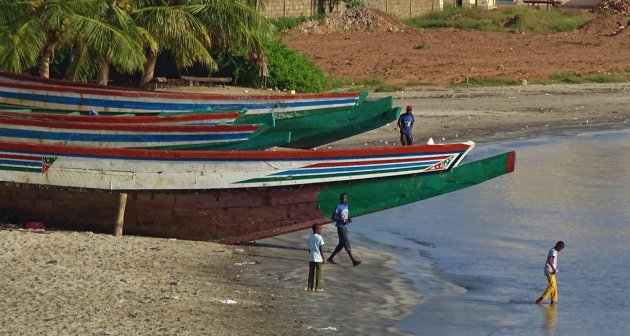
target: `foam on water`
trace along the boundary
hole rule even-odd
[[[627,259],[630,249],[630,130],[617,130],[588,133],[566,132],[559,135],[494,144],[479,145],[471,156],[472,160],[513,149],[517,150],[516,172],[504,177],[453,193],[357,219],[353,225],[353,238],[392,255],[401,261],[396,267],[411,280],[424,299],[411,316],[399,322],[398,328],[414,334],[431,335],[594,335],[604,332],[608,335],[630,335],[630,313],[630,264]],[[557,240],[564,240],[568,247],[559,254],[559,304],[555,307],[532,304],[546,286],[543,268],[547,252]]]

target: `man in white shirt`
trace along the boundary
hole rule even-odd
[[[558,252],[564,249],[565,245],[563,241],[558,241],[554,247],[548,252],[548,254],[544,270],[546,276],[548,281],[548,286],[541,296],[536,300],[535,304],[539,304],[546,298],[551,295],[551,305],[555,304],[558,300],[556,277],[556,274],[558,270],[557,263],[558,256]]]
[[[307,290],[319,292],[324,291],[320,287],[321,274],[324,258],[322,246],[324,245],[324,241],[321,235],[322,228],[320,224],[315,224],[312,226],[313,234],[308,238],[309,258],[309,269]]]

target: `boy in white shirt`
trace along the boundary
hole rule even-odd
[[[563,241],[558,241],[556,244],[548,253],[544,271],[548,281],[548,286],[541,296],[537,299],[535,303],[539,304],[547,297],[551,295],[551,303],[552,305],[556,303],[558,299],[556,278],[556,274],[558,269],[557,264],[558,253],[564,249],[565,245]]]
[[[320,288],[321,272],[324,259],[322,246],[324,245],[324,241],[321,235],[322,227],[318,224],[313,224],[312,228],[313,234],[308,238],[309,256],[309,264],[308,285],[307,290],[310,291],[322,292],[324,290]]]

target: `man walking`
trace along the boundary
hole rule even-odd
[[[337,255],[344,247],[352,261],[353,267],[358,265],[362,262],[352,256],[350,243],[348,237],[348,232],[347,228],[348,224],[352,222],[352,220],[349,216],[349,211],[347,203],[348,198],[346,193],[342,193],[340,196],[340,203],[336,207],[333,213],[332,218],[336,223],[337,231],[339,239],[339,242],[334,251],[331,255],[326,261],[331,264],[337,264],[333,259],[335,255]]]
[[[551,305],[555,304],[558,300],[556,277],[557,269],[558,271],[557,263],[558,253],[564,249],[565,245],[563,241],[558,241],[552,249],[548,253],[546,262],[544,272],[547,278],[548,286],[541,296],[536,300],[535,304],[541,304],[541,302],[549,296],[551,296]]]
[[[406,109],[406,113],[402,114],[399,118],[397,123],[400,130],[400,141],[403,146],[408,145],[412,145],[413,141],[412,129],[415,119],[412,113],[412,106],[408,105]]]

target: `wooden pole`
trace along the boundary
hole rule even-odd
[[[127,198],[127,194],[122,192],[119,196],[119,203],[117,220],[116,221],[114,231],[114,236],[121,236],[123,233],[124,216],[125,212]]]

